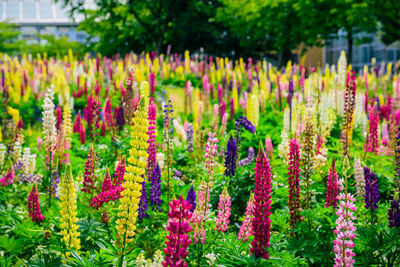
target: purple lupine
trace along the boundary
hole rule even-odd
[[[235,176],[236,158],[237,151],[236,142],[235,140],[231,135],[227,143],[227,150],[225,160],[225,175],[227,176],[231,176],[231,177]]]
[[[190,210],[192,213],[195,210],[196,206],[196,193],[192,184],[188,192],[186,200],[191,204],[192,204],[192,206]]]
[[[388,212],[389,226],[391,228],[397,227],[396,228],[400,227],[400,208],[398,198],[398,194],[397,192],[394,198],[391,203],[391,206]]]
[[[147,213],[148,208],[148,204],[146,188],[146,182],[144,181],[141,183],[142,187],[140,201],[139,200],[138,216],[139,220],[141,220],[145,217],[149,217],[149,215]]]
[[[248,156],[245,158],[239,161],[239,166],[240,166],[244,167],[242,166],[250,165],[254,160],[255,156],[255,152],[253,147],[250,147],[248,150]]]
[[[365,193],[365,208],[370,209],[371,209],[372,213],[374,211],[378,208],[377,202],[378,204],[379,198],[378,181],[374,172],[370,171],[369,167],[364,167],[365,184],[366,182],[365,188],[366,192]]]
[[[120,106],[119,106],[117,115],[116,120],[118,126],[120,130],[122,129],[125,124],[124,111],[123,103],[121,102]]]
[[[160,211],[161,211],[161,202],[162,204],[161,197],[161,171],[158,164],[156,164],[155,168],[154,168],[151,176],[151,180],[150,197],[149,196],[150,201],[150,205],[153,206],[153,210],[156,209]]]
[[[236,121],[236,131],[238,132],[243,128],[250,132],[254,134],[256,132],[256,128],[255,127],[246,117],[242,116],[240,116]]]
[[[54,170],[52,171],[51,184],[51,195],[55,197],[56,197],[57,190],[60,182],[60,176],[56,170]]]
[[[191,124],[189,124],[187,130],[187,152],[191,153],[192,151],[193,153],[193,125]]]

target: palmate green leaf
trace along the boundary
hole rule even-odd
[[[23,251],[23,244],[24,244],[23,240],[19,239],[15,239],[14,237],[2,236],[0,238],[0,248],[8,253],[17,254]]]

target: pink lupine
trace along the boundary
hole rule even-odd
[[[354,244],[353,240],[357,234],[355,234],[356,228],[353,223],[357,217],[352,213],[356,211],[355,198],[351,194],[344,192],[343,193],[345,180],[341,179],[339,181],[339,187],[341,192],[338,197],[339,203],[338,209],[336,213],[338,217],[336,221],[336,228],[333,232],[337,235],[335,240],[333,241],[334,245],[334,250],[335,256],[334,260],[335,262],[334,267],[352,267],[355,260],[352,258],[356,255],[353,251]]]
[[[326,201],[326,207],[330,207],[331,206],[336,207],[337,203],[338,187],[338,176],[336,170],[335,159],[334,159],[328,172],[327,184]]]
[[[240,228],[238,235],[238,239],[243,239],[243,241],[248,241],[248,237],[252,235],[253,233],[252,222],[254,215],[253,213],[254,209],[254,197],[253,193],[250,197],[248,202],[247,203],[244,221],[243,222]]]
[[[267,138],[265,140],[265,149],[268,156],[269,157],[271,158],[273,155],[273,146],[272,141],[270,137],[271,136],[267,136]]]
[[[215,230],[219,232],[224,232],[228,229],[229,219],[229,218],[231,214],[231,198],[228,193],[229,192],[225,189],[224,189],[220,196],[218,207],[218,215],[216,221],[216,228]]]
[[[271,185],[271,177],[269,160],[261,145],[256,161],[255,174],[254,205],[254,209],[253,211],[254,217],[252,223],[253,232],[254,238],[251,243],[251,252],[257,257],[268,259],[269,255],[266,249],[270,246],[269,242],[270,236],[270,227],[271,219],[270,221],[271,210],[271,194],[272,190]]]
[[[205,149],[205,156],[204,154],[205,162],[205,166],[210,178],[210,180],[212,180],[214,172],[214,167],[216,163],[215,160],[215,156],[217,152],[218,144],[218,140],[215,133],[209,132],[208,134],[208,138]],[[213,184],[209,185],[212,186],[212,185]]]
[[[209,202],[210,200],[210,192],[208,189],[208,185],[203,179],[199,187],[198,194],[198,199],[195,211],[191,220],[194,226],[194,231],[193,240],[194,244],[195,244],[200,241],[203,245],[205,243],[206,233],[206,232],[203,225],[204,221],[208,218],[210,206]]]
[[[155,141],[156,121],[156,115],[157,109],[155,104],[152,98],[151,97],[150,103],[148,109],[148,118],[149,124],[147,133],[149,138],[148,139],[148,144],[149,144],[147,152],[148,152],[147,171],[147,176],[149,180],[151,176],[154,168],[156,164],[156,145]]]
[[[166,229],[169,233],[166,237],[168,241],[165,242],[167,246],[164,250],[165,256],[165,261],[161,262],[163,266],[179,266],[186,267],[187,263],[184,261],[189,253],[187,249],[191,242],[192,241],[187,234],[191,232],[193,228],[189,225],[189,221],[193,215],[190,211],[192,205],[187,201],[183,199],[182,195],[177,199],[172,200],[170,204],[169,202],[170,210],[167,217],[169,217]]]
[[[40,206],[39,205],[38,192],[37,187],[35,182],[29,194],[28,201],[28,205],[29,217],[31,217],[32,221],[37,223],[40,225],[41,223],[45,218],[46,217],[41,214]]]

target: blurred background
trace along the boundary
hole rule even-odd
[[[76,54],[93,53],[100,53],[105,56],[123,55],[130,52],[181,53],[187,50],[194,54],[229,57],[235,59],[242,57],[265,58],[277,65],[284,65],[290,60],[309,66],[321,67],[327,64],[336,64],[341,50],[345,50],[349,61],[355,70],[370,64],[373,59],[378,63],[400,60],[400,1],[368,0],[0,0],[0,51],[16,55],[23,53],[43,53],[54,56],[62,56],[71,48]]]

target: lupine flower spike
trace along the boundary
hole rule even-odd
[[[40,226],[41,222],[46,218],[41,214],[40,206],[39,205],[38,192],[37,188],[36,183],[34,183],[31,190],[29,194],[28,201],[28,207],[29,215],[32,219],[32,221],[38,223]]]
[[[252,223],[254,238],[251,243],[251,252],[257,257],[268,259],[269,255],[267,249],[270,245],[269,243],[270,237],[270,225],[271,221],[269,217],[271,213],[271,191],[272,193],[271,183],[270,162],[261,144],[256,161],[255,176],[254,203],[254,208],[253,212],[254,216]]]
[[[165,257],[165,261],[161,262],[163,266],[179,266],[186,267],[187,263],[184,261],[189,253],[187,249],[191,242],[192,241],[187,234],[192,231],[192,227],[189,225],[189,221],[192,217],[192,213],[190,211],[192,205],[181,196],[180,195],[179,199],[173,199],[169,205],[170,209],[168,215],[169,218],[166,229],[169,233],[166,238],[167,238],[166,244],[167,248],[164,249]]]

